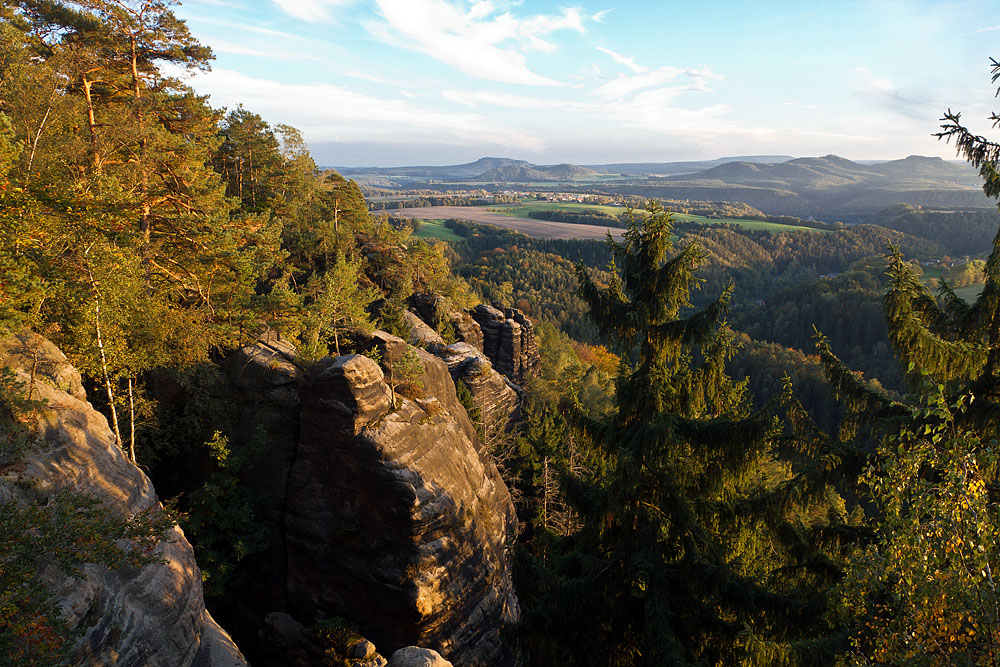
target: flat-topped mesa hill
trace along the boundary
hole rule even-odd
[[[525,165],[506,165],[492,169],[476,177],[475,181],[487,183],[522,182],[568,181],[595,174],[595,170],[565,163],[551,166]]]
[[[877,164],[860,164],[835,155],[828,156],[799,158],[780,163],[731,162],[696,173],[669,177],[665,180],[677,182],[718,181],[726,183],[759,186],[784,187],[794,191],[803,188],[821,190],[850,185],[873,187],[902,186],[908,184],[926,187],[932,184],[936,187],[955,187],[965,189],[978,189],[977,173],[966,164],[951,163],[935,157],[911,156],[903,159]]]

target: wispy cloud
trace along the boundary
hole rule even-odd
[[[816,110],[822,108],[818,105],[814,104],[806,104],[798,102],[791,101],[787,101],[782,103],[784,107],[785,106],[809,110]]]
[[[593,91],[596,96],[606,100],[622,99],[640,91],[660,87],[677,80],[683,78],[684,84],[668,88],[676,93],[691,91],[712,92],[707,83],[712,80],[721,80],[725,78],[708,68],[696,69],[690,69],[667,66],[653,70],[649,70],[633,75],[620,75],[597,88]]]
[[[253,77],[232,70],[216,69],[209,72],[200,72],[185,78],[200,91],[210,93],[213,104],[233,107],[241,103],[270,120],[289,123],[299,128],[310,141],[405,141],[424,140],[484,143],[509,150],[522,147],[527,150],[543,150],[546,144],[544,140],[528,132],[498,125],[479,114],[436,110],[405,99],[369,95],[346,87],[323,83],[291,84]]]
[[[628,57],[603,47],[595,47],[600,51],[605,53],[610,56],[613,60],[637,73],[642,73],[647,72],[650,68],[637,64],[634,59],[635,58]]]
[[[524,96],[507,93],[499,93],[491,91],[467,91],[453,89],[441,91],[442,96],[450,102],[467,106],[474,106],[487,105],[508,108],[529,110],[536,109],[555,109],[585,111],[590,109],[592,105],[577,103],[565,102],[560,100],[535,96]]]
[[[292,17],[311,22],[328,20],[332,18],[330,8],[349,4],[354,0],[273,0],[283,11]]]
[[[266,46],[255,47],[245,43],[236,43],[215,37],[205,38],[206,43],[211,44],[213,51],[223,53],[289,61],[301,61],[324,62],[323,58],[306,53],[276,48],[270,45]]]
[[[876,105],[895,114],[924,122],[929,118],[935,118],[944,105],[936,101],[933,95],[929,91],[909,90],[900,89],[888,79],[874,75],[866,65],[853,69],[859,75],[853,88],[859,96]]]
[[[524,96],[505,92],[446,90],[441,93],[448,101],[468,106],[495,106],[524,110],[551,110],[563,115],[568,125],[579,122],[579,116],[606,121],[615,121],[621,126],[660,136],[677,137],[696,135],[700,137],[734,135],[762,136],[763,130],[743,128],[739,123],[725,118],[733,112],[729,104],[710,104],[687,108],[678,105],[677,98],[683,95],[711,93],[706,81],[722,79],[722,76],[706,69],[661,68],[641,74],[616,79],[592,91],[589,98],[568,100],[547,96]]]
[[[558,31],[585,32],[585,18],[578,9],[564,8],[559,14],[547,15],[542,14],[519,18],[504,9],[494,0],[478,0],[466,9],[445,0],[374,0],[385,23],[370,21],[365,24],[373,35],[393,44],[421,52],[470,76],[504,83],[538,86],[559,86],[560,82],[533,72],[527,65],[526,51],[554,52],[558,47],[547,37]]]

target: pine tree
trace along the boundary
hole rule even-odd
[[[565,541],[560,554],[550,550],[548,564],[535,563],[535,580],[523,600],[535,647],[556,665],[796,664],[810,650],[817,651],[815,618],[821,600],[815,590],[824,580],[804,574],[820,560],[810,551],[789,499],[793,486],[805,499],[806,479],[783,470],[772,457],[779,428],[770,413],[749,411],[745,382],[733,382],[723,367],[734,351],[734,334],[725,327],[724,318],[732,286],[704,309],[690,313],[690,291],[696,284],[695,271],[708,254],[695,242],[673,253],[671,216],[653,201],[643,216],[634,216],[620,244],[609,240],[615,261],[608,286],[597,285],[582,264],[578,268],[580,290],[598,327],[632,363],[619,373],[616,414],[608,420],[590,422],[587,429],[612,463],[609,475],[589,482],[567,476],[569,500],[583,522],[582,530]]]

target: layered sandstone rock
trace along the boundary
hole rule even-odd
[[[353,355],[326,359],[301,382],[301,439],[289,482],[285,524],[288,549],[288,586],[292,612],[302,620],[342,614],[356,620],[362,633],[388,654],[410,644],[431,647],[456,664],[472,667],[517,665],[516,653],[502,642],[499,628],[519,617],[504,548],[517,521],[509,493],[481,445],[464,410],[459,406],[447,364],[421,349],[423,396],[394,396],[383,369],[370,358]],[[404,341],[378,331],[373,338],[387,368],[407,350]]]
[[[391,657],[388,663],[388,667],[453,667],[451,662],[444,659],[440,654],[433,650],[416,647],[405,647],[395,652]]]
[[[225,667],[247,664],[238,649],[205,609],[202,594],[201,575],[192,549],[181,530],[175,527],[158,546],[155,554],[164,561],[141,568],[110,570],[103,566],[85,564],[79,578],[69,577],[57,568],[46,568],[42,577],[55,602],[65,612],[70,628],[80,632],[75,659],[79,664],[170,667],[191,665]],[[52,344],[30,333],[0,339],[0,367],[11,367],[20,382],[32,386],[32,396],[46,402],[37,419],[39,444],[26,454],[19,472],[6,471],[0,479],[0,499],[42,503],[63,488],[89,495],[108,506],[108,511],[127,516],[159,505],[150,480],[123,455],[104,417],[88,404],[79,375]]]
[[[535,340],[533,324],[518,310],[509,308],[502,311],[489,305],[481,304],[472,311],[472,316],[482,329],[484,341],[482,349],[497,370],[515,383],[522,384],[531,377],[537,377],[540,373],[540,357]]]
[[[415,314],[409,311],[404,311],[403,316],[405,321],[410,328],[410,334],[408,342],[412,345],[428,348],[446,344],[443,338],[431,327]]]
[[[489,360],[477,350],[467,343],[457,343],[438,349],[437,353],[446,363],[453,379],[462,381],[469,389],[474,407],[478,410],[484,424],[494,425],[516,418],[520,404],[520,397],[516,388],[504,377],[494,370]]]
[[[414,294],[411,298],[411,303],[416,313],[423,322],[433,327],[439,322],[444,321],[450,324],[459,342],[465,342],[482,351],[484,342],[483,333],[477,323],[470,314],[458,308],[453,307],[449,301],[441,295],[427,294]]]

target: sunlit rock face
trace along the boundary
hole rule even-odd
[[[473,405],[479,412],[484,424],[491,425],[503,423],[515,417],[520,406],[519,389],[494,369],[490,361],[478,350],[466,343],[456,343],[437,350],[438,355],[445,361],[454,380],[463,382],[469,388]]]
[[[410,300],[414,311],[423,322],[433,327],[439,322],[448,322],[451,326],[458,341],[467,343],[480,350],[483,350],[483,333],[478,324],[468,312],[458,308],[450,307],[447,299],[440,295],[432,294],[414,294]]]
[[[238,648],[205,610],[200,572],[191,547],[180,528],[174,528],[158,546],[155,554],[164,561],[138,569],[108,570],[105,566],[85,565],[79,578],[67,576],[59,568],[46,568],[42,573],[44,583],[74,629],[81,633],[75,649],[75,661],[87,665],[228,667],[246,664]],[[125,457],[104,417],[89,405],[78,373],[54,345],[30,333],[0,338],[0,367],[11,367],[19,381],[32,386],[32,396],[46,402],[36,421],[41,443],[27,454],[17,473],[6,471],[0,477],[0,500],[32,500],[43,503],[60,489],[69,489],[89,495],[107,505],[108,511],[127,516],[159,505],[151,480]]]
[[[301,383],[301,439],[289,481],[285,522],[288,551],[288,592],[292,614],[303,620],[343,614],[355,620],[363,633],[386,655],[410,645],[432,648],[457,666],[517,665],[517,654],[500,639],[501,627],[520,617],[505,551],[517,521],[509,494],[457,398],[447,363],[419,349],[422,390],[404,396],[394,391],[395,379],[388,373],[407,348],[402,340],[377,331],[371,342],[381,350],[381,364],[359,354],[325,359]]]

